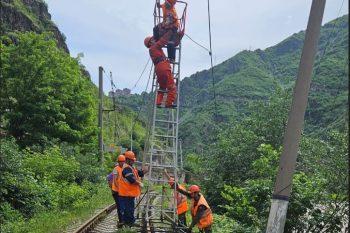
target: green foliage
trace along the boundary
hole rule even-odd
[[[198,182],[206,193],[206,198],[216,213],[221,212],[234,219],[243,227],[250,226],[259,232],[265,228],[269,211],[271,196],[278,166],[278,162],[281,152],[283,134],[290,102],[290,96],[287,91],[280,90],[276,95],[272,96],[268,102],[258,101],[251,105],[252,114],[233,126],[227,128],[220,133],[217,143],[207,150],[204,155],[195,157],[197,160],[190,159],[187,163],[196,165],[194,171],[199,177]],[[348,144],[347,126],[340,132],[332,131],[327,134],[325,140],[304,136],[301,141],[296,173],[293,182],[293,189],[288,211],[285,231],[289,232],[293,231],[300,232],[319,232],[332,229],[340,229],[345,221],[344,216],[348,208],[346,200],[347,181],[346,172],[346,159]]]
[[[5,222],[12,221],[14,216],[20,215],[27,218],[46,210],[51,209],[64,209],[72,207],[78,207],[84,204],[87,199],[97,192],[95,185],[88,181],[88,177],[83,177],[80,185],[75,182],[78,177],[80,170],[80,166],[74,157],[63,156],[58,147],[53,147],[46,150],[42,153],[35,152],[27,150],[22,152],[13,140],[1,139],[1,184],[2,182],[0,197],[1,204],[4,205],[4,214],[0,222]]]
[[[277,169],[276,165],[278,160],[279,152],[273,149],[274,148],[270,145],[263,144],[258,147],[258,151],[261,153],[261,157],[253,162],[250,172],[254,178],[246,180],[240,187],[227,185],[224,186],[224,191],[221,192],[222,197],[228,202],[224,207],[228,216],[232,217],[243,225],[255,227],[257,229],[262,229],[266,224],[266,218],[268,214],[269,207],[273,184],[272,179],[277,173]]]
[[[89,142],[98,131],[95,125],[96,119],[96,100],[93,98],[94,92],[92,85],[86,78],[82,76],[78,62],[63,51],[57,48],[51,34],[45,33],[40,35],[33,33],[18,33],[13,35],[16,44],[9,43],[9,38],[2,37],[1,48],[2,46],[1,61],[1,85],[4,90],[1,94],[1,100],[0,111],[4,116],[5,127],[17,140],[22,146],[31,145],[38,142],[44,143],[48,140],[50,141],[56,139],[63,141],[75,143],[80,142]]]
[[[344,215],[348,209],[346,198],[346,192],[331,193],[331,179],[327,179],[321,171],[308,176],[303,172],[298,171],[294,176],[293,181],[293,189],[287,214],[287,219],[285,227],[285,232],[339,232],[344,224]],[[258,232],[263,232],[266,227],[270,204],[273,183],[272,182],[277,173],[278,158],[281,152],[276,151],[269,145],[262,145],[257,149],[263,154],[260,158],[254,161],[250,172],[255,174],[239,186],[225,185],[221,195],[228,202],[223,206],[226,210],[226,215],[236,220],[242,225],[255,227]]]
[[[11,220],[13,214],[21,213],[25,217],[29,217],[36,213],[46,208],[46,204],[48,203],[50,198],[46,191],[46,187],[41,187],[33,175],[29,170],[24,168],[23,164],[25,160],[25,154],[20,151],[14,141],[15,140],[5,140],[1,139],[0,143],[1,145],[0,149],[1,163],[1,174],[0,178],[1,184],[0,201],[1,205],[5,205],[6,209],[3,211],[10,210],[13,212],[9,215],[3,215],[0,220],[4,222]]]
[[[69,158],[64,158],[61,153],[60,149],[56,146],[52,148],[41,153],[33,153],[28,155],[25,160],[24,167],[29,170],[33,173],[36,179],[43,180],[49,180],[55,182],[66,182],[70,183],[75,181],[76,176],[79,170],[79,163],[73,157]]]
[[[92,215],[96,213],[96,209],[103,208],[113,203],[113,199],[110,192],[110,188],[104,183],[103,185],[97,185],[97,192],[89,197],[85,199],[83,204],[78,206],[71,206],[62,210],[48,210],[42,213],[37,214],[32,218],[26,221],[20,218],[16,218],[15,220],[1,225],[1,232],[6,233],[19,233],[23,232],[34,233],[61,232],[65,230],[72,229],[70,226],[72,223],[84,222],[89,219],[90,219]]]

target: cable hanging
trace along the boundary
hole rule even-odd
[[[208,16],[209,34],[210,50],[209,55],[210,53],[211,67],[211,73],[212,77],[213,91],[214,98],[215,116],[215,120],[217,120],[217,106],[216,97],[215,82],[213,66],[212,49],[211,31],[211,27],[210,12],[210,1],[208,0]]]
[[[146,95],[143,95],[141,107],[139,107],[139,109],[135,118],[133,122],[132,123],[130,130],[131,140],[131,148],[130,148],[132,151],[132,143],[133,129],[137,121],[138,119],[139,121],[139,117],[142,107],[145,106],[145,99]],[[153,68],[153,64],[152,62],[151,68],[149,74],[149,76],[145,90],[146,93],[147,91],[150,80]],[[144,73],[145,69],[147,66],[147,64],[143,71],[142,73]],[[149,62],[150,58],[148,61]]]
[[[187,34],[185,34],[190,40],[205,50],[209,53],[209,56],[211,56],[211,51],[199,43],[197,42],[193,39]]]
[[[138,79],[134,85],[131,89],[131,91],[135,88],[143,75],[150,61],[150,56],[144,68],[143,69],[143,70],[140,75]]]

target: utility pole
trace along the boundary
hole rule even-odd
[[[132,124],[134,123],[131,122],[130,137],[130,149],[132,152],[133,146],[133,137],[132,139],[133,131],[133,125]]]
[[[282,153],[279,166],[278,174],[276,180],[274,192],[272,196],[272,202],[267,226],[266,233],[283,233],[285,224],[290,194],[292,186],[292,180],[294,172],[301,133],[303,126],[305,112],[307,104],[307,99],[311,81],[313,67],[318,45],[321,26],[326,0],[313,0],[308,23],[305,35],[304,44],[300,61],[298,75],[294,90],[292,104],[289,114],[287,126],[284,137]]]
[[[102,168],[103,166],[104,159],[103,150],[103,135],[102,137],[103,129],[103,72],[103,67],[99,66],[99,102],[98,121],[98,125],[99,133],[98,137],[99,155],[99,161]]]
[[[180,138],[179,142],[180,150],[180,166],[182,172],[183,169],[183,162],[182,147],[182,141]]]

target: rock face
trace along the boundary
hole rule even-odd
[[[49,31],[53,33],[58,43],[58,46],[63,49],[69,54],[69,50],[65,42],[65,37],[59,30],[55,24],[51,20],[51,15],[49,14],[47,4],[41,0],[0,0],[0,35],[6,34],[10,32],[17,31],[23,32],[28,31],[33,31],[39,33],[46,31]]]

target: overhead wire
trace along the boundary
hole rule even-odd
[[[141,107],[139,107],[136,117],[135,117],[130,129],[131,139],[132,140],[132,135],[133,129],[136,123],[139,118],[140,113],[143,106],[145,106],[145,99],[146,95],[143,95],[141,106]],[[149,74],[149,76],[145,90],[146,93],[149,85],[152,72],[153,68],[153,64],[152,62],[151,68]],[[130,142],[132,143],[132,141]]]
[[[116,84],[115,86],[113,79],[112,72],[110,72],[110,76],[111,90],[113,94],[112,95],[112,102],[113,106],[112,111],[114,111],[114,134],[113,132],[114,138],[114,143],[115,141],[116,143],[117,137],[120,138],[120,134],[118,132],[117,127],[121,132],[121,126],[120,128],[119,122],[117,117],[116,108],[116,98],[114,88],[116,88]],[[104,69],[103,68],[103,72],[107,75]]]
[[[216,94],[215,83],[214,70],[213,66],[212,49],[212,45],[211,32],[211,28],[210,9],[210,5],[209,0],[208,1],[208,17],[209,33],[209,37],[210,49],[207,48],[201,44],[196,41],[187,34],[185,34],[191,41],[197,45],[202,48],[209,53],[211,64],[211,71],[213,90],[214,107],[215,111],[215,119],[217,119],[217,111],[218,113],[217,107]],[[199,92],[196,96],[200,94]]]
[[[200,47],[207,51],[209,54],[210,55],[211,55],[211,51],[204,46],[199,43],[193,39],[187,34],[185,32],[185,37],[186,35],[189,39]]]
[[[135,88],[143,75],[150,61],[150,58],[149,58],[140,75],[138,79],[134,85],[131,89],[131,91]]]
[[[217,105],[216,96],[215,83],[214,72],[213,65],[212,50],[212,46],[211,31],[211,27],[210,10],[210,0],[207,0],[208,4],[208,16],[209,34],[210,52],[211,68],[212,81],[213,87],[214,102],[215,112],[215,120],[217,120]]]

